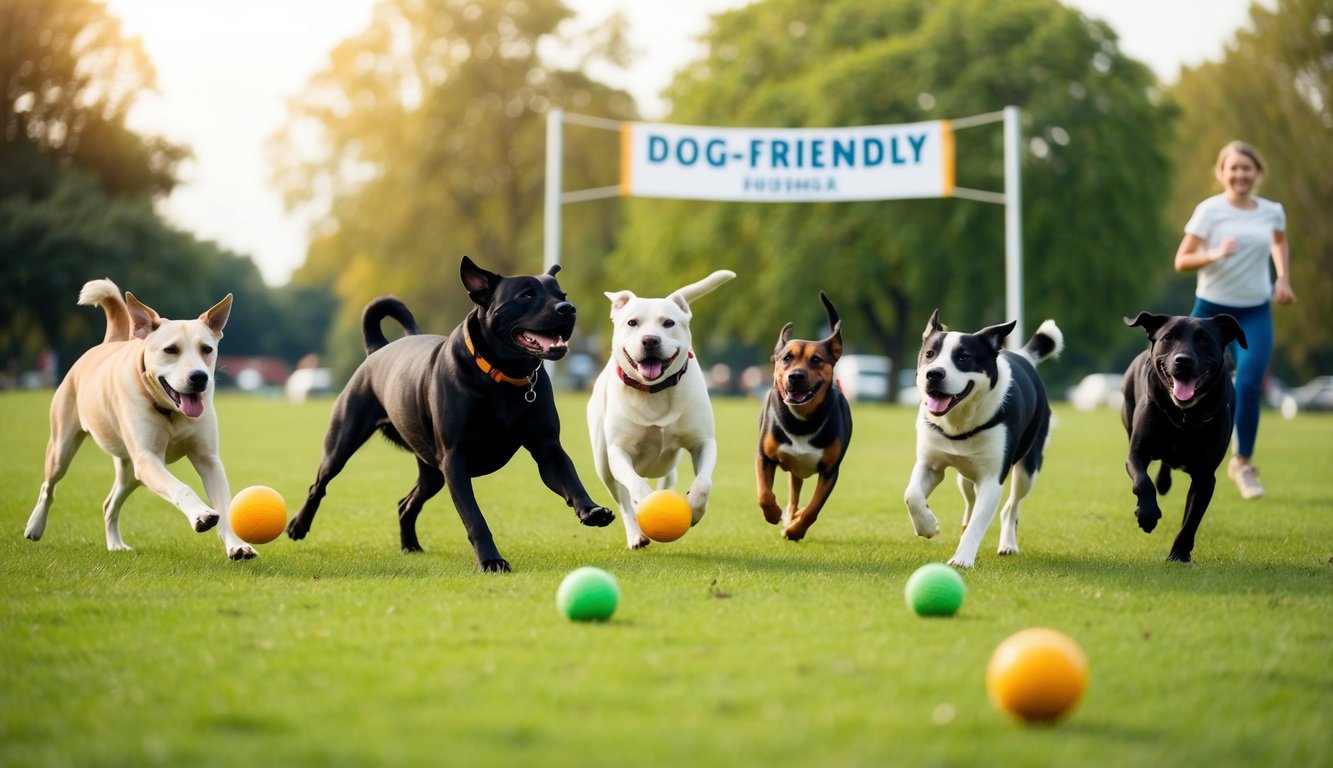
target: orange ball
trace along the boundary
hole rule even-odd
[[[986,683],[989,696],[996,707],[1026,721],[1055,721],[1064,716],[1080,699],[1086,687],[1088,676],[1088,663],[1082,648],[1067,635],[1052,629],[1030,628],[1008,637],[993,652],[987,671]]]
[[[657,542],[671,542],[681,537],[689,530],[692,520],[692,513],[686,499],[678,493],[668,489],[660,489],[649,494],[640,504],[636,513],[636,518],[642,532],[650,539]]]
[[[283,531],[287,522],[287,512],[284,499],[278,492],[268,486],[251,486],[240,491],[233,497],[228,514],[230,527],[241,539],[251,544],[262,544],[274,541]]]

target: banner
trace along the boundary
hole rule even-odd
[[[947,120],[909,124],[838,128],[793,129],[729,128],[624,122],[621,127],[621,195],[704,200],[767,202],[806,202],[950,197],[954,188],[954,135]]]

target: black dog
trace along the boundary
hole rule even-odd
[[[367,356],[335,403],[318,473],[303,507],[286,528],[291,539],[305,538],[329,483],[376,430],[416,455],[419,475],[415,487],[398,503],[401,546],[405,552],[422,551],[414,526],[424,503],[447,486],[472,544],[482,571],[510,571],[510,564],[500,556],[473,492],[472,479],[502,469],[522,445],[533,455],[544,483],[571,506],[584,526],[607,526],[614,518],[613,512],[592,502],[559,440],[559,424],[550,382],[541,362],[564,357],[577,313],[554,278],[560,267],[554,266],[545,275],[505,277],[481,269],[465,256],[460,267],[462,282],[476,306],[449,336],[420,335],[413,317],[402,302],[385,296],[370,303],[363,312],[363,332]],[[385,316],[400,323],[408,335],[389,344],[379,326]]]
[[[791,340],[793,324],[788,322],[781,330],[774,354],[774,381],[760,417],[760,436],[757,461],[758,501],[768,523],[784,523],[783,537],[799,542],[814,523],[836,484],[840,466],[851,439],[852,422],[849,404],[834,380],[834,367],[842,353],[841,323],[833,304],[821,290],[819,296],[824,305],[831,330],[829,337],[819,341]],[[788,506],[785,511],[778,505],[773,489],[776,471],[779,466],[790,474]],[[803,509],[799,504],[803,480],[817,473],[818,477],[815,493]]]
[[[1143,531],[1152,533],[1162,515],[1156,496],[1171,489],[1171,468],[1182,469],[1191,478],[1182,525],[1169,554],[1168,561],[1190,562],[1197,530],[1214,493],[1216,471],[1226,453],[1232,430],[1235,394],[1223,352],[1233,340],[1246,347],[1246,338],[1236,319],[1226,314],[1206,319],[1141,313],[1135,319],[1125,318],[1126,326],[1144,328],[1150,341],[1149,349],[1139,354],[1127,369],[1123,382],[1122,420],[1128,433],[1129,447],[1126,465],[1137,498],[1136,517]],[[1161,460],[1155,487],[1148,475],[1148,464],[1154,460]]]

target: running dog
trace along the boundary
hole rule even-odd
[[[652,489],[646,478],[659,478],[662,489],[674,487],[680,450],[691,453],[695,477],[686,495],[695,525],[705,513],[717,456],[713,415],[702,370],[691,349],[690,303],[736,276],[733,271],[720,270],[663,298],[642,298],[629,291],[607,292],[613,325],[612,354],[598,377],[586,410],[596,472],[619,503],[630,549],[646,547],[650,542],[638,526],[635,510]]]
[[[449,336],[421,334],[409,309],[398,299],[382,296],[363,310],[363,336],[367,355],[335,403],[315,481],[300,512],[288,523],[287,535],[295,541],[306,537],[330,481],[339,474],[350,457],[377,431],[415,456],[418,467],[418,482],[397,505],[402,551],[421,552],[415,524],[425,502],[447,486],[483,572],[509,572],[511,567],[498,550],[474,494],[472,479],[502,469],[522,446],[533,456],[545,485],[567,502],[583,525],[605,527],[615,518],[611,511],[592,502],[560,442],[559,422],[550,381],[542,362],[564,357],[577,313],[555,279],[558,264],[542,275],[506,277],[484,270],[464,256],[460,268],[461,280],[475,306]],[[385,316],[396,320],[408,334],[389,343],[380,327]]]
[[[1209,319],[1141,313],[1135,318],[1123,318],[1127,326],[1144,328],[1150,347],[1138,355],[1128,367],[1123,382],[1122,422],[1128,434],[1129,447],[1126,465],[1137,501],[1135,515],[1142,531],[1152,533],[1162,515],[1156,495],[1165,495],[1171,487],[1171,468],[1181,469],[1191,477],[1183,520],[1167,560],[1189,563],[1198,528],[1215,491],[1215,473],[1227,453],[1233,422],[1235,393],[1223,352],[1232,341],[1248,346],[1243,330],[1232,316],[1223,314]],[[1148,464],[1160,460],[1155,486],[1148,474]]]
[[[86,436],[91,435],[99,447],[114,458],[115,482],[103,505],[107,550],[131,551],[119,532],[119,516],[126,498],[142,484],[183,512],[195,531],[203,532],[217,526],[227,556],[234,560],[254,558],[257,552],[232,531],[227,516],[231,497],[219,450],[219,432],[212,400],[217,349],[232,306],[231,294],[194,320],[168,320],[127,292],[123,299],[117,286],[107,278],[86,282],[78,298],[78,305],[102,307],[108,324],[102,342],[79,357],[55,392],[50,411],[51,433],[46,452],[44,482],[24,533],[28,540],[41,540],[57,487]],[[167,465],[187,456],[202,479],[209,504],[167,469]]]
[[[760,435],[757,460],[758,503],[768,524],[783,523],[782,537],[794,541],[801,540],[816,520],[837,482],[840,466],[851,439],[852,425],[850,406],[834,380],[834,367],[842,353],[841,323],[835,307],[822,290],[818,295],[825,308],[831,332],[821,341],[791,340],[793,324],[789,322],[781,329],[773,357],[774,369],[773,383],[760,416]],[[790,475],[788,506],[785,511],[778,505],[773,489],[776,471],[779,466]],[[799,500],[804,479],[818,474],[815,493],[805,507],[800,507]]]
[[[1014,353],[1001,348],[1016,322],[986,327],[974,334],[949,332],[940,324],[937,308],[927,322],[917,366],[917,385],[923,395],[917,422],[917,459],[904,498],[917,535],[929,538],[938,534],[938,521],[925,500],[943,479],[945,469],[952,466],[958,473],[958,484],[965,501],[961,542],[948,564],[965,569],[973,566],[982,540],[998,508],[1006,475],[1013,469],[1012,491],[1001,513],[1000,555],[1018,554],[1017,534],[1020,504],[1036,482],[1048,436],[1051,414],[1044,387],[1034,365],[1059,354],[1063,348],[1063,334],[1052,320],[1046,320],[1022,349]]]

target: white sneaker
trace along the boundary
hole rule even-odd
[[[1243,499],[1250,500],[1262,497],[1264,493],[1264,488],[1260,481],[1257,468],[1247,462],[1242,462],[1237,457],[1233,457],[1228,464],[1227,474],[1236,484]]]

